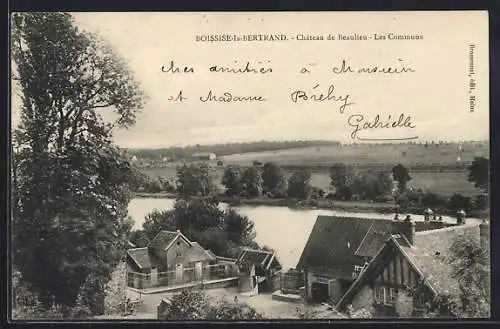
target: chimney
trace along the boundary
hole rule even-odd
[[[465,217],[466,213],[465,212],[463,209],[460,209],[456,214],[457,221],[457,225],[461,225],[465,223]]]
[[[490,224],[488,220],[484,219],[482,223],[479,225],[480,233],[480,244],[482,249],[488,253],[490,252]]]
[[[412,220],[410,215],[407,215],[404,221],[401,229],[401,233],[404,234],[407,239],[412,246],[414,243],[415,236],[416,230],[416,225],[414,221]]]
[[[430,220],[430,216],[434,213],[433,212],[430,208],[427,208],[424,212],[424,221],[426,222]]]

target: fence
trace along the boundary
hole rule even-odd
[[[238,270],[236,264],[215,264],[213,265],[206,265],[199,268],[193,267],[180,269],[172,271],[158,272],[153,271],[148,274],[129,271],[127,277],[128,286],[140,289],[155,287],[172,287],[190,284],[200,284],[229,278],[238,277]]]

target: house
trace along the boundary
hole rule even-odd
[[[214,279],[228,276],[234,267],[234,262],[216,256],[210,251],[205,249],[198,243],[190,240],[179,231],[161,231],[156,235],[146,247],[138,248],[132,248],[127,251],[128,275],[128,282],[129,286],[137,288],[146,288],[154,286],[163,286],[188,283],[203,280]]]
[[[244,248],[241,252],[236,261],[239,272],[239,291],[252,294],[260,292],[273,292],[276,285],[276,281],[279,277],[279,274],[282,267],[274,251],[258,250],[248,248]]]
[[[424,303],[437,294],[448,294],[459,298],[460,291],[458,281],[452,277],[453,268],[449,260],[452,254],[451,246],[457,237],[466,235],[479,242],[483,248],[489,252],[490,234],[490,228],[487,222],[453,226],[438,229],[416,232],[414,222],[404,222],[408,229],[406,234],[392,234],[369,263],[359,275],[356,280],[337,304],[337,310],[344,311],[350,304],[354,310],[363,308],[371,312],[376,317],[414,317],[420,315]],[[408,287],[418,287],[417,282],[422,282],[417,294],[412,297],[408,292]]]
[[[190,157],[194,160],[203,161],[214,160],[217,158],[215,153],[205,152],[198,152],[200,153],[195,153]]]
[[[337,302],[344,294],[354,281],[363,268],[376,254],[391,234],[400,232],[405,229],[403,221],[386,219],[373,219],[337,216],[318,216],[302,254],[297,265],[297,269],[303,271],[305,278],[305,297],[308,302],[319,303],[330,300]],[[443,222],[424,222],[418,221],[415,230],[420,231],[445,227],[451,225]]]

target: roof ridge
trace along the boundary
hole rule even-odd
[[[145,249],[149,249],[149,247],[145,246],[147,247],[142,247],[130,248],[126,250],[128,251],[138,250]]]
[[[414,232],[416,236],[429,235],[435,233],[446,232],[448,231],[461,230],[466,228],[477,227],[479,226],[479,224],[475,225],[475,224],[468,224],[463,225],[454,225],[441,228],[426,230]]]

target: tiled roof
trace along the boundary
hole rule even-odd
[[[403,233],[406,224],[403,220],[395,221],[391,219],[335,216],[318,216],[315,224],[298,263],[297,268],[302,269],[306,266],[338,276],[351,277],[354,265],[363,265],[364,261],[358,256],[373,257],[393,233]],[[417,221],[415,229],[419,231],[434,229],[449,225],[441,222],[425,222]]]
[[[454,241],[460,236],[467,236],[478,241],[480,238],[478,222],[470,224],[417,232],[415,235],[414,243],[412,246],[403,235],[392,235],[384,246],[378,251],[376,255],[338,303],[337,308],[342,309],[349,304],[362,286],[371,280],[377,275],[376,271],[380,269],[381,261],[390,250],[394,248],[398,249],[420,275],[424,278],[430,288],[436,293],[448,294],[458,297],[460,292],[457,280],[453,279],[452,275],[453,269],[451,262],[452,250],[451,248]]]
[[[387,221],[374,221],[367,232],[355,253],[356,256],[373,257],[388,239],[393,231],[395,225],[391,222]]]
[[[196,249],[195,250],[192,254],[195,260],[196,259],[198,261],[203,259],[212,260],[216,260],[216,256],[211,252],[205,249],[197,242],[192,242],[192,248]]]
[[[450,263],[452,255],[451,247],[456,238],[460,236],[467,236],[478,241],[480,237],[478,225],[461,225],[458,226],[429,231],[417,232],[415,236],[415,241],[413,246],[406,244],[400,244],[400,247],[404,252],[409,260],[421,271],[425,278],[436,292],[458,296],[459,292],[458,282],[452,278],[452,273],[453,269]]]
[[[373,220],[362,218],[345,217],[335,216],[318,216],[302,254],[297,265],[298,269],[310,268],[324,269],[334,275],[345,277],[351,277],[354,265],[363,265],[362,259],[356,256],[355,253],[372,224]]]
[[[154,239],[150,242],[149,247],[158,251],[163,250],[173,242],[180,234],[179,232],[167,231],[161,231],[153,238]]]
[[[152,265],[151,260],[149,253],[149,249],[146,247],[142,247],[144,248],[136,248],[127,250],[127,253],[130,257],[140,269],[150,269]]]

